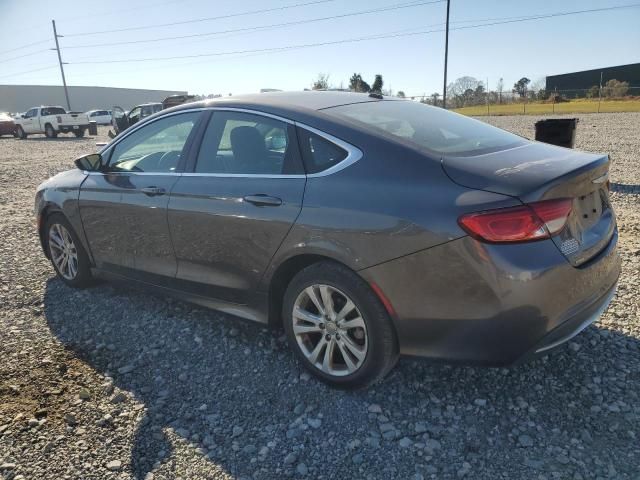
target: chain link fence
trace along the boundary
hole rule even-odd
[[[463,114],[476,116],[489,115],[507,115],[528,114],[535,115],[575,113],[640,112],[640,86],[608,86],[604,85],[588,88],[581,88],[547,91],[543,89],[518,92],[477,89],[473,91],[470,90],[461,95],[452,95],[447,97],[447,108]],[[433,94],[408,97],[414,100],[433,105],[442,106],[442,100],[440,94]]]

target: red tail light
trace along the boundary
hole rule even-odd
[[[469,235],[481,241],[492,243],[504,243],[533,241],[547,238],[561,231],[565,226],[572,207],[572,199],[556,199],[545,201],[537,202],[526,205],[467,214],[460,217],[458,223]]]

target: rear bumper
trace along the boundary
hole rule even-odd
[[[617,289],[617,283],[604,295],[590,306],[578,314],[566,321],[543,337],[540,341],[533,349],[518,360],[518,362],[524,362],[549,353],[569,341],[597,320],[604,313],[614,297]]]
[[[365,280],[378,285],[395,310],[393,318],[398,336],[401,353],[449,362],[498,366],[512,364],[519,360],[542,354],[567,340],[598,318],[613,296],[620,271],[620,262],[617,252],[617,232],[615,232],[606,248],[582,267],[572,267],[550,240],[524,244],[502,245],[487,245],[466,237],[421,252],[360,271]]]
[[[62,131],[71,131],[83,129],[88,129],[89,125],[90,124],[80,124],[78,125],[60,125],[59,124],[58,129]]]

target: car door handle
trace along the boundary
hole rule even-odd
[[[149,187],[145,187],[140,190],[145,194],[149,196],[160,196],[165,194],[166,190],[165,189],[160,187],[151,186]]]
[[[250,195],[243,197],[244,201],[251,203],[257,206],[279,206],[282,204],[282,200],[279,198],[262,194],[257,194],[255,195]]]

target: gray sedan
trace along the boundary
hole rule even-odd
[[[505,365],[546,353],[578,333],[602,314],[614,294],[621,263],[616,252],[617,230],[608,190],[609,156],[585,153],[534,142],[460,115],[410,101],[373,95],[338,92],[263,93],[187,104],[157,113],[127,130],[99,152],[76,159],[78,169],[60,174],[43,183],[36,192],[38,231],[44,251],[64,283],[83,288],[99,277],[146,286],[237,316],[285,329],[290,345],[302,362],[319,379],[340,387],[364,387],[382,379],[403,353],[442,361],[489,365]]]

